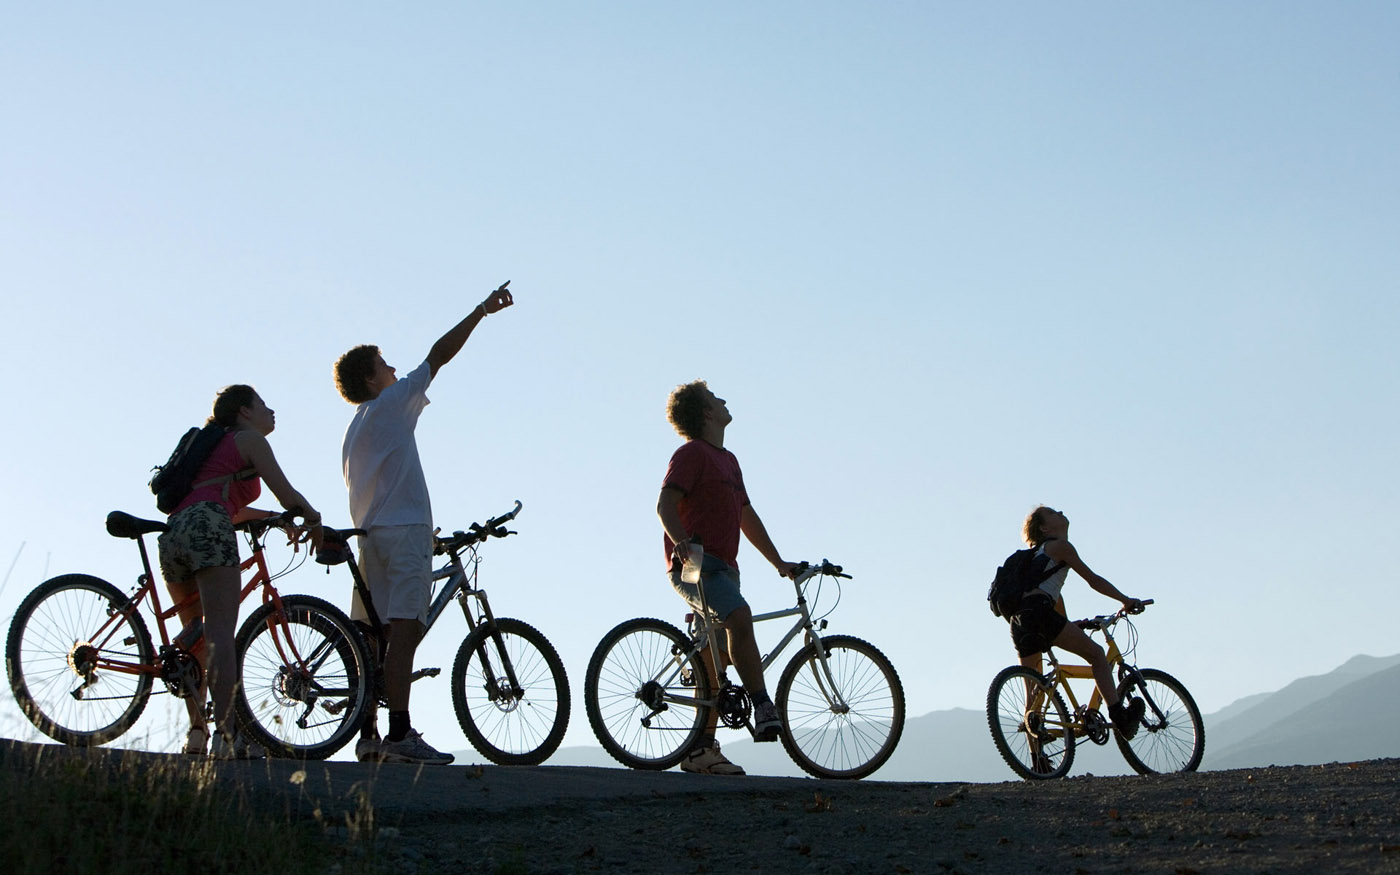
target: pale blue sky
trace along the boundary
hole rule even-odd
[[[146,473],[228,382],[253,382],[279,416],[272,443],[291,479],[336,522],[347,523],[338,444],[352,410],[333,392],[329,365],[349,345],[375,341],[402,372],[494,286],[510,278],[518,306],[487,321],[433,385],[419,434],[439,525],[450,531],[524,501],[517,538],[489,545],[482,573],[498,613],[527,619],[557,643],[576,700],[567,744],[592,743],[582,705],[582,674],[597,638],[623,618],[682,614],[662,575],[655,492],[675,444],[662,404],[674,384],[704,376],[736,415],[727,440],[743,464],[754,502],[786,558],[837,560],[854,573],[831,629],[876,642],[902,672],[911,713],[981,705],[987,682],[1013,656],[1004,626],[985,611],[984,588],[1036,502],[1064,508],[1088,563],[1129,592],[1160,603],[1142,619],[1139,661],[1177,674],[1207,711],[1365,653],[1400,652],[1389,604],[1396,594],[1394,505],[1400,204],[1400,9],[1389,3],[987,4],[540,4],[242,4],[234,11],[170,4],[9,7],[0,17],[0,274],[4,287],[3,357],[12,388],[0,449],[8,499],[0,513],[3,615],[47,574],[85,570],[126,586],[136,575],[135,550],[102,531],[109,509],[155,515]],[[415,690],[414,718],[437,747],[463,749],[445,678]],[[746,547],[744,586],[757,610],[778,608],[790,590]],[[348,602],[345,577],[304,567],[284,587]],[[430,633],[421,662],[449,667],[462,630],[456,619]],[[1072,613],[1098,613],[1112,605],[1077,582],[1066,592]]]

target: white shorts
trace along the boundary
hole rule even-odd
[[[433,540],[431,527],[424,525],[374,527],[358,538],[359,554],[357,558],[358,568],[369,589],[374,608],[381,622],[387,625],[392,619],[415,619],[426,625],[432,581]],[[368,615],[357,592],[352,597],[351,620],[368,621]]]

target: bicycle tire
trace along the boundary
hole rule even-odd
[[[1205,742],[1204,724],[1197,705],[1185,687],[1171,675],[1157,669],[1140,669],[1141,683],[1128,688],[1128,693],[1143,696],[1148,704],[1143,720],[1132,740],[1127,740],[1115,732],[1117,743],[1129,765],[1140,774],[1151,774],[1196,771],[1202,760]]]
[[[93,683],[85,686],[75,666],[79,660],[108,658],[146,667],[155,665],[154,648],[142,616],[132,607],[98,643],[91,640],[130,598],[111,583],[87,574],[65,574],[42,583],[23,600],[11,622],[6,645],[6,663],[11,689],[22,713],[44,734],[67,745],[96,746],[116,739],[131,728],[143,712],[151,695],[154,673],[148,670],[130,673],[110,670],[92,672]]]
[[[590,724],[600,744],[614,759],[631,768],[660,771],[677,765],[686,754],[695,748],[706,726],[711,706],[699,703],[711,697],[712,684],[703,658],[682,659],[692,646],[689,637],[672,625],[658,619],[642,618],[624,622],[606,634],[593,653],[585,677],[585,704]],[[662,694],[683,700],[673,703],[658,701]],[[664,707],[654,709],[644,698]],[[688,672],[689,684],[682,678]]]
[[[818,778],[857,779],[870,775],[887,761],[900,740],[906,714],[903,687],[892,664],[877,648],[863,640],[848,636],[827,636],[820,640],[827,653],[827,665],[846,710],[835,709],[826,689],[828,681],[817,658],[816,643],[811,643],[799,650],[785,668],[777,686],[775,703],[783,721],[781,741],[792,759],[801,769]]]
[[[510,618],[496,619],[494,630],[481,625],[465,638],[456,655],[452,675],[453,706],[462,730],[474,747],[491,762],[500,765],[536,765],[548,759],[559,746],[566,731],[570,714],[570,694],[563,662],[545,636],[526,622]],[[520,686],[520,696],[512,695],[502,659],[509,659],[510,668]]]
[[[340,610],[322,599],[303,595],[282,596],[280,615],[274,603],[266,603],[253,612],[240,628],[235,643],[239,684],[234,702],[241,728],[273,757],[323,760],[343,747],[361,727],[371,696],[368,649],[359,630]]]
[[[987,697],[987,719],[994,742],[1004,761],[1021,777],[1031,780],[1047,780],[1063,777],[1073,765],[1075,749],[1075,727],[1062,697],[1053,686],[1046,686],[1040,674],[1022,666],[1010,666],[999,673],[990,685]],[[1043,738],[1034,747],[1026,725],[1030,716],[1038,720]],[[1039,688],[1044,694],[1033,711],[1027,709],[1028,691]]]

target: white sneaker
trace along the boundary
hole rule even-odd
[[[768,702],[756,707],[754,714],[754,738],[756,742],[770,742],[778,740],[782,727],[782,721],[774,703]]]
[[[355,751],[356,759],[360,762],[379,762],[383,760],[382,747],[383,741],[378,738],[361,738],[356,742]]]
[[[712,746],[697,749],[687,754],[680,763],[682,771],[700,774],[709,774],[727,776],[742,776],[746,774],[744,769],[728,760],[721,752],[719,742],[712,742]]]
[[[409,730],[403,740],[396,742],[385,740],[380,744],[379,751],[380,758],[382,762],[444,765],[452,763],[455,758],[452,754],[441,752],[427,744],[417,730]]]

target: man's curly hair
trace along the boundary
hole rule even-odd
[[[380,351],[376,345],[358,345],[344,354],[335,363],[334,374],[337,390],[348,403],[357,404],[371,400],[369,382],[373,377]]]
[[[669,396],[667,407],[668,420],[679,434],[689,440],[699,438],[703,430],[708,402],[705,391],[709,389],[705,380],[698,380],[676,387]]]

